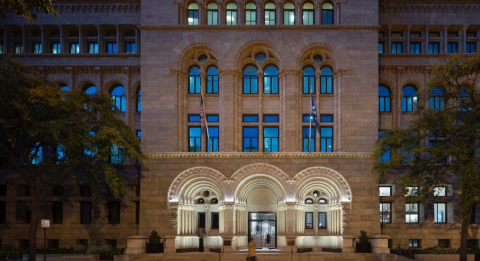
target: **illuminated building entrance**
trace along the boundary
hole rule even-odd
[[[249,230],[248,238],[252,238],[255,243],[257,249],[274,249],[277,247],[276,244],[277,233],[276,224],[276,213],[256,212],[249,212]]]

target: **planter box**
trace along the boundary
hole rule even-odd
[[[185,248],[183,249],[176,249],[176,253],[180,253],[195,252],[199,252],[199,248]]]
[[[48,261],[61,261],[65,260],[74,261],[87,261],[100,260],[100,254],[47,254],[46,256]],[[44,259],[44,255],[42,254],[37,254],[36,256],[36,260],[39,261],[43,261]],[[28,260],[28,254],[23,254],[23,259],[24,261]]]
[[[338,253],[342,253],[342,249],[336,248],[322,248],[322,252],[329,252]]]
[[[163,253],[164,251],[163,243],[146,243],[146,253]]]
[[[209,251],[212,252],[217,253],[221,253],[221,248],[210,248]]]
[[[356,252],[359,253],[371,253],[372,251],[371,243],[370,242],[366,243],[362,243],[356,242]]]
[[[301,253],[312,252],[312,248],[297,248],[297,253]]]
[[[458,261],[460,256],[459,254],[415,254],[415,260],[429,260],[448,261]],[[468,254],[467,256],[467,260],[470,261],[475,261],[475,255],[473,254]]]

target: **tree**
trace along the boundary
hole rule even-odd
[[[480,180],[479,170],[480,156],[479,152],[480,140],[480,94],[479,90],[480,62],[480,53],[470,58],[457,54],[440,61],[433,67],[428,82],[420,89],[416,106],[418,113],[409,123],[405,129],[397,129],[383,132],[383,137],[377,141],[373,159],[373,172],[378,174],[379,180],[386,175],[392,174],[398,177],[397,181],[404,189],[408,186],[418,186],[419,189],[412,199],[416,201],[425,202],[433,198],[435,185],[452,183],[452,189],[456,194],[455,200],[456,207],[463,213],[461,228],[460,261],[466,261],[467,242],[471,213],[479,194]],[[391,158],[387,161],[380,161],[381,156],[390,150]]]
[[[93,199],[101,200],[100,189],[107,187],[115,197],[126,193],[124,178],[109,161],[112,149],[118,150],[123,157],[140,160],[146,157],[141,152],[141,145],[130,128],[121,120],[117,119],[113,113],[118,108],[112,103],[112,99],[105,93],[90,95],[83,92],[62,91],[59,86],[50,82],[35,72],[34,68],[6,58],[0,65],[0,169],[13,169],[25,182],[30,190],[32,200],[29,206],[31,210],[31,222],[29,230],[29,261],[35,260],[36,234],[39,222],[39,211],[43,203],[42,198],[47,187],[57,182],[69,181],[73,183],[88,182],[93,189]],[[6,171],[1,171],[0,180],[7,180]]]
[[[59,14],[55,10],[52,5],[53,1],[49,0],[19,0],[21,1],[13,0],[1,0],[0,7],[0,13],[5,19],[4,6],[8,9],[12,9],[17,15],[21,15],[27,21],[32,24],[36,21],[37,16],[32,10],[36,9],[47,14],[51,13],[56,18]]]

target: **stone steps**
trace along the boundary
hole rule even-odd
[[[289,253],[257,253],[257,261],[381,261],[382,259],[376,254],[351,254],[329,253],[300,253],[302,254],[294,253],[293,255]],[[246,261],[247,253],[229,253],[225,254],[211,253],[196,253],[162,254],[140,254],[134,257],[131,261],[175,261],[179,260],[198,261]]]

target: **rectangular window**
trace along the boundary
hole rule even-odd
[[[207,75],[207,93],[211,93],[218,94],[218,75]],[[214,69],[211,69],[208,71],[212,70]]]
[[[264,152],[278,152],[279,150],[279,131],[278,127],[264,127]]]
[[[410,46],[410,53],[417,54],[421,53],[421,43],[417,42],[413,43],[411,43]]]
[[[189,120],[187,121],[192,122],[200,122],[201,119],[199,115],[190,115],[188,116]]]
[[[52,195],[55,196],[64,196],[64,187],[62,186],[53,186],[52,189]]]
[[[254,10],[248,10],[247,8],[246,15],[245,24],[248,25],[256,25],[256,11]]]
[[[379,46],[378,44],[379,50],[380,55],[381,53],[385,53],[385,42],[379,42]]]
[[[135,224],[139,224],[140,216],[140,202],[135,202]]]
[[[226,25],[236,25],[237,23],[237,11],[233,10],[227,10],[226,15]]]
[[[313,229],[313,212],[305,212],[305,229]]]
[[[314,11],[312,10],[305,10],[304,8],[303,13],[303,25],[314,25]],[[323,16],[322,16],[324,21],[327,19],[329,15],[324,12],[323,11]],[[324,23],[324,24],[328,24],[329,23]],[[326,21],[328,22],[328,20]],[[332,14],[333,16],[333,13]]]
[[[111,224],[120,224],[120,202],[109,202],[108,205],[108,223]]]
[[[244,88],[243,93],[248,94],[254,94],[258,93],[257,84],[257,76],[245,75],[243,76],[244,80]]]
[[[417,203],[411,203],[407,202],[406,205],[406,223],[419,223],[419,204]]]
[[[439,52],[439,43],[429,43],[429,53],[436,54],[440,53]]]
[[[126,158],[125,152],[120,148],[114,145],[113,146],[111,149],[110,162],[112,164],[121,164],[125,162]]]
[[[402,53],[402,48],[403,44],[401,43],[394,43],[396,42],[392,43],[392,48],[391,53]]]
[[[76,54],[80,53],[80,48],[79,43],[71,43],[70,46],[70,53],[72,53]]]
[[[18,185],[17,188],[17,196],[31,196],[30,190],[29,186],[23,185]]]
[[[318,212],[318,228],[321,229],[326,229],[326,221],[327,223],[326,214],[328,213],[324,212]]]
[[[113,248],[117,248],[117,240],[113,239],[107,239],[106,241],[105,239],[105,244],[108,245],[112,246]]]
[[[477,33],[475,32],[466,32],[466,37],[473,37],[473,38],[477,37]]]
[[[91,188],[90,186],[80,186],[80,196],[90,196],[92,195]]]
[[[303,115],[303,122],[308,122],[312,121],[312,124],[314,124],[314,121],[313,116],[307,115]]]
[[[333,128],[331,127],[321,127],[321,148],[321,152],[332,152],[333,150]]]
[[[409,247],[412,248],[421,248],[421,240],[419,239],[410,239],[409,242]]]
[[[48,239],[47,243],[47,247],[51,249],[58,249],[59,247],[59,240],[57,239]]]
[[[458,37],[458,32],[447,32],[447,37]]]
[[[201,150],[201,127],[189,127],[189,152],[200,152]]]
[[[422,33],[420,32],[410,32],[410,37],[421,37],[422,35]]]
[[[440,32],[429,32],[428,35],[428,37],[440,37]]]
[[[0,201],[0,224],[5,224],[6,222],[6,202],[4,201]]]
[[[208,127],[209,140],[207,146],[207,152],[218,152],[219,150],[218,144],[219,142],[219,128],[217,127]]]
[[[117,43],[115,42],[107,42],[106,45],[107,51],[106,49],[107,53],[117,53]]]
[[[391,223],[391,203],[380,203],[380,222],[383,223]]]
[[[471,248],[470,249],[474,248],[478,248],[479,246],[479,240],[477,239],[467,239],[467,248]]]
[[[53,202],[52,205],[52,224],[63,224],[63,202]]]
[[[35,44],[34,45],[34,54],[41,54],[42,52],[42,45],[37,43]]]
[[[434,222],[437,223],[447,223],[447,216],[446,207],[446,203],[442,203],[436,202],[434,204]]]
[[[448,43],[447,46],[447,52],[450,53],[457,53],[458,51],[458,43]]]
[[[278,94],[278,76],[276,75],[264,75],[264,93],[269,94]]]
[[[194,94],[200,94],[201,92],[201,83],[200,76],[191,72],[191,75],[189,75],[189,93]],[[191,71],[195,71],[199,69],[194,69]]]
[[[244,127],[243,130],[243,140],[244,152],[258,152],[258,127]]]
[[[82,245],[86,247],[88,247],[88,240],[86,239],[77,239],[76,242],[77,245]]]
[[[405,190],[405,196],[417,196],[418,194],[418,188],[417,186],[413,187],[413,186],[411,187],[406,187]]]
[[[390,150],[386,152],[379,158],[380,162],[385,162],[390,160],[391,154]],[[381,131],[378,131],[378,137],[379,139],[383,137],[384,135],[383,136],[383,131],[379,130]]]
[[[217,115],[208,115],[207,118],[207,122],[219,122],[219,116]]]
[[[333,115],[321,115],[320,118],[320,122],[333,122]]]
[[[198,25],[199,15],[199,14],[198,10],[189,10],[188,13],[188,25]]]
[[[30,202],[24,202],[18,201],[16,204],[16,219],[22,223],[26,224],[30,224],[31,222],[31,210],[29,206]]]
[[[258,122],[258,116],[254,115],[243,115],[243,122]]]
[[[438,245],[444,248],[449,248],[450,246],[450,239],[438,239]]]
[[[136,43],[132,42],[126,42],[125,45],[125,53],[136,53]]]
[[[88,44],[89,48],[89,53],[93,54],[94,53],[98,53],[98,43],[90,43]]]
[[[3,44],[0,44],[0,54],[4,54],[5,53]]]
[[[315,152],[315,133],[316,135],[315,127],[303,127],[303,152]],[[310,139],[310,145],[308,142]]]
[[[284,25],[294,25],[295,21],[295,15],[293,10],[284,10]]]
[[[332,94],[333,92],[333,82],[332,78],[331,71],[328,72],[329,75],[326,74],[321,76],[321,93],[324,94]]]
[[[467,43],[466,46],[466,53],[472,54],[476,52],[476,43]]]
[[[205,212],[198,212],[198,227],[201,228],[206,228],[206,221]]]
[[[275,25],[275,10],[265,10],[265,25]]]
[[[315,86],[316,88],[315,81],[315,77],[314,75],[311,75],[312,74],[313,74],[313,69],[309,69],[307,67],[304,71],[303,82],[303,93],[306,94],[311,94],[309,93],[315,94]],[[306,72],[307,70],[308,69],[308,71],[312,71],[310,75],[309,75],[305,74],[305,70]]]
[[[6,196],[7,194],[7,186],[5,185],[0,185],[0,196]]]
[[[217,212],[211,212],[211,229],[219,229],[219,213]]]
[[[136,136],[137,138],[141,138],[141,130],[136,130]]]
[[[403,37],[403,32],[397,31],[398,32],[393,32],[391,33],[391,37]]]
[[[15,54],[19,54],[23,53],[23,48],[22,44],[18,43],[15,43],[14,46]]]
[[[439,187],[434,187],[434,196],[447,196],[446,191],[447,193],[447,188],[443,186],[437,186]]]
[[[91,220],[92,204],[91,202],[80,202],[80,223],[83,224],[91,224]]]
[[[380,186],[379,189],[379,194],[380,192],[379,196],[392,196],[392,187],[390,186]]]
[[[277,115],[264,115],[264,122],[279,122],[279,116]]]

